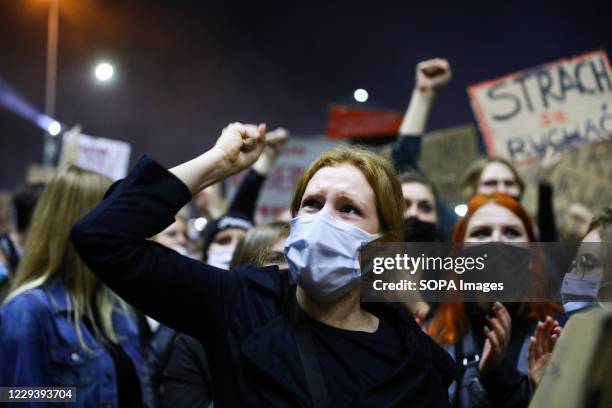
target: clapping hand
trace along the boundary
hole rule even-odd
[[[551,358],[553,349],[561,333],[562,329],[558,321],[554,320],[549,315],[544,321],[537,324],[534,335],[530,340],[528,354],[528,376],[533,389],[535,389],[540,382],[546,367]]]
[[[487,316],[490,327],[485,326],[484,333],[486,337],[479,363],[479,369],[481,376],[485,376],[502,362],[505,357],[511,333],[512,324],[510,315],[505,307],[501,303],[497,302],[493,306],[492,310],[494,317]]]

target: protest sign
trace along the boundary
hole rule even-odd
[[[400,112],[347,107],[345,106],[332,106],[330,110],[326,134],[330,139],[342,139],[396,135],[399,129],[403,116]]]
[[[600,50],[556,61],[467,87],[473,110],[486,143],[489,155],[520,162],[525,162],[543,156],[548,146],[552,146],[558,151],[574,148],[590,143],[603,140],[612,132],[612,75],[607,52]]]
[[[271,221],[288,208],[296,185],[307,167],[322,153],[341,144],[327,140],[322,136],[300,137],[291,136],[288,140],[283,152],[278,158],[267,177],[259,195],[256,214],[258,222]],[[244,172],[232,177],[226,182],[227,196],[232,199],[245,173]]]
[[[464,171],[473,161],[481,157],[478,150],[477,133],[473,125],[468,124],[427,133],[424,137],[419,162],[419,166],[428,177],[436,186],[441,199],[448,205],[454,206],[463,202],[463,195],[461,190],[460,181]]]
[[[553,187],[553,200],[556,222],[562,236],[571,236],[577,222],[572,216],[569,210],[572,205],[580,204],[592,212],[608,207],[612,204],[612,137],[604,141],[590,144],[574,150],[564,152],[551,177],[551,183]],[[519,165],[517,169],[528,186],[523,199],[524,206],[534,215],[537,209],[537,179],[538,163],[533,163]]]
[[[124,177],[127,173],[131,150],[130,144],[120,141],[89,136],[80,133],[80,129],[76,128],[65,133],[63,137],[63,143],[60,158],[60,166],[72,164],[85,169],[99,173],[108,177],[114,181]]]

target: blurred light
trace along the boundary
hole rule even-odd
[[[201,232],[205,227],[207,223],[207,219],[203,217],[200,217],[194,220],[194,227],[196,230]]]
[[[461,217],[465,216],[467,212],[468,208],[466,204],[460,204],[456,206],[454,210],[457,215]]]
[[[54,136],[58,135],[61,131],[62,130],[61,125],[58,121],[52,121],[48,126],[47,130],[50,135]]]
[[[367,101],[368,97],[368,92],[364,89],[361,88],[354,91],[354,99],[359,102],[363,103],[363,102]]]
[[[108,63],[101,63],[96,66],[95,70],[95,74],[96,78],[100,81],[107,81],[111,79],[113,77],[114,73],[114,69],[112,65]]]

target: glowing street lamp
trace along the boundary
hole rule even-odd
[[[367,91],[364,89],[360,88],[356,90],[355,90],[353,95],[355,100],[361,103],[365,102],[367,101],[369,96]]]
[[[110,63],[106,62],[102,62],[95,67],[94,74],[97,80],[101,82],[106,82],[112,79],[114,75],[114,68]]]
[[[62,129],[61,125],[58,121],[54,121],[50,123],[47,129],[48,133],[52,136],[56,136],[60,133]]]

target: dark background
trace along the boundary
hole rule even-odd
[[[145,151],[168,166],[190,158],[211,146],[222,128],[230,121],[267,122],[269,127],[284,126],[296,135],[323,134],[330,103],[353,104],[352,92],[361,86],[371,93],[366,106],[404,111],[414,82],[414,66],[419,60],[441,56],[450,60],[455,78],[438,99],[428,127],[432,130],[474,121],[465,89],[468,85],[567,56],[602,48],[609,52],[612,44],[612,1],[535,2],[517,1],[462,2],[371,1],[363,4],[356,1],[303,2],[126,0],[60,0],[59,66],[56,118],[69,126],[80,123],[84,133],[128,141],[133,145],[132,162]],[[35,106],[44,109],[47,0],[0,0],[0,76]],[[42,133],[36,126],[6,110],[0,110],[0,189],[10,189],[21,180],[29,163],[40,162],[42,154]],[[92,69],[101,58],[115,63],[116,81],[104,86],[93,81]]]

